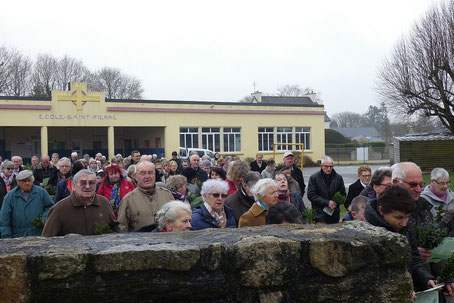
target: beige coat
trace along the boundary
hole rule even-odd
[[[257,226],[264,225],[266,224],[266,220],[265,216],[267,211],[262,207],[256,203],[254,203],[251,208],[240,217],[238,227],[253,226]]]
[[[120,232],[134,232],[145,226],[155,224],[155,217],[160,208],[166,203],[174,199],[173,195],[166,188],[157,187],[150,191],[145,191],[139,187],[138,187],[127,194],[120,202],[118,219],[119,223]]]

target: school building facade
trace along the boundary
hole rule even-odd
[[[315,161],[324,156],[324,119],[325,111],[323,106],[306,99],[302,101],[295,99],[272,97],[263,97],[259,94],[255,94],[252,103],[154,100],[128,100],[106,99],[104,93],[88,91],[86,83],[72,82],[68,91],[52,91],[52,98],[10,97],[0,96],[0,155],[5,159],[17,154],[27,160],[33,155],[50,154],[56,151],[61,156],[69,156],[72,151],[93,156],[98,152],[110,157],[116,154],[129,155],[132,150],[137,149],[143,154],[156,154],[170,158],[172,151],[178,151],[180,147],[204,148],[226,155],[237,155],[242,158],[254,157],[257,152],[263,152],[266,159],[272,157],[273,143],[304,143],[304,155]],[[298,146],[279,147],[276,160],[280,161],[285,150],[301,150]]]

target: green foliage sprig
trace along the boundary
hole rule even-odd
[[[56,188],[57,190],[56,186],[49,184],[44,187],[44,188],[48,193],[50,195],[55,195],[56,193]]]
[[[339,207],[344,204],[346,200],[346,196],[342,195],[340,192],[336,192],[332,199],[332,201],[334,201],[337,205]]]
[[[448,261],[443,268],[437,280],[437,282],[446,283],[454,278],[454,252],[449,259],[448,260]]]
[[[436,206],[436,211],[437,211],[436,215],[434,219],[436,223],[440,223],[443,217],[446,213],[445,208],[444,210],[444,206],[441,202],[440,204],[437,208]]]
[[[315,222],[316,217],[316,213],[315,209],[309,208],[306,209],[306,210],[302,212],[303,217],[306,219],[306,223],[309,224],[314,224]]]
[[[42,214],[39,214],[39,215],[31,220],[32,225],[36,228],[42,228],[44,226],[44,222],[42,216]]]
[[[437,225],[438,225],[434,219],[433,219],[426,222],[419,226],[414,227],[417,234],[418,244],[419,246],[429,250],[431,250],[436,247],[442,242],[444,238],[448,236],[448,232],[447,228],[439,229]]]
[[[104,234],[111,233],[113,232],[109,225],[105,223],[100,223],[102,224],[95,223],[94,233],[95,235],[99,235]]]

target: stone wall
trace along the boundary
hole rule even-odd
[[[83,237],[75,235],[51,238],[38,237],[0,240],[0,302],[375,302],[409,302],[412,289],[411,278],[407,272],[407,265],[410,257],[407,243],[404,237],[364,223],[356,222],[339,226],[325,225],[292,225],[270,226],[229,230],[208,230],[178,233],[133,233]]]

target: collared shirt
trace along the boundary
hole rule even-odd
[[[259,200],[259,201],[256,202],[257,204],[266,210],[268,209],[268,208],[263,202]]]

